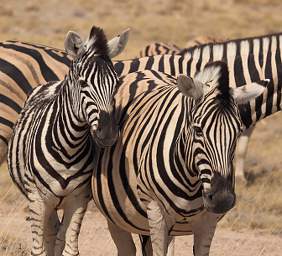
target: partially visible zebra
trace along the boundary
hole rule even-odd
[[[177,235],[194,234],[194,252],[196,256],[208,255],[211,241],[214,233],[217,221],[235,204],[234,181],[232,165],[237,138],[247,125],[242,122],[237,104],[243,104],[242,115],[245,115],[245,107],[249,101],[259,109],[265,101],[266,92],[265,87],[255,83],[237,89],[229,88],[229,79],[227,66],[222,62],[216,62],[208,65],[196,75],[194,79],[181,75],[177,80],[172,76],[153,71],[147,71],[128,74],[121,78],[121,83],[115,95],[116,118],[119,122],[121,133],[116,144],[111,148],[102,150],[94,171],[92,182],[93,197],[96,204],[107,219],[112,236],[118,248],[118,255],[135,255],[135,248],[130,232],[146,235],[151,235],[154,255],[166,255],[168,244],[172,236]],[[262,117],[255,112],[249,113],[256,120]],[[260,96],[255,102],[254,98],[260,95],[265,92],[264,98]],[[150,250],[146,248],[148,255]]]
[[[32,235],[32,255],[53,255],[57,256],[64,255],[79,255],[78,244],[78,237],[82,221],[89,201],[91,197],[90,179],[94,165],[95,150],[93,146],[95,141],[101,146],[110,146],[115,142],[117,135],[117,129],[113,113],[113,95],[119,80],[110,59],[119,53],[127,42],[127,36],[108,42],[102,29],[93,26],[85,43],[75,32],[69,32],[65,41],[65,49],[73,58],[69,71],[64,80],[53,82],[37,87],[28,98],[16,124],[8,147],[8,166],[12,179],[29,201],[30,218]],[[57,210],[63,208],[63,216],[61,221],[59,220]]]
[[[173,44],[168,44],[161,42],[154,42],[144,47],[140,52],[139,56],[142,57],[152,56],[156,55],[171,54],[178,54],[181,49],[177,46]]]
[[[182,49],[174,44],[168,44],[161,42],[154,42],[144,47],[140,52],[139,56],[141,57],[145,57],[157,55],[170,54],[179,54]],[[188,48],[197,46],[208,43],[216,43],[223,42],[223,39],[206,36],[198,36],[188,41],[185,48]]]

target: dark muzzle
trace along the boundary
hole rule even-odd
[[[107,147],[111,146],[116,142],[118,135],[118,126],[117,126],[115,121],[114,114],[111,112],[101,111],[99,115],[99,120],[97,129],[94,136],[94,139],[97,144],[102,147]]]
[[[211,183],[211,187],[210,191],[207,191],[203,192],[204,205],[207,210],[214,213],[221,214],[225,213],[229,210],[234,207],[236,201],[236,197],[232,183],[229,179],[223,177],[216,173],[213,177]]]

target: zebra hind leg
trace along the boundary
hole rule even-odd
[[[118,252],[118,256],[135,256],[136,254],[136,249],[131,233],[128,232],[120,228],[116,225],[109,221],[108,222],[108,228],[110,232],[112,238],[117,248]]]

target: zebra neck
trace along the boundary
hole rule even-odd
[[[77,102],[74,102],[74,98],[76,94],[74,86],[66,79],[65,79],[60,89],[59,96],[54,108],[57,112],[53,121],[52,127],[49,135],[56,139],[54,145],[59,150],[65,149],[65,153],[64,154],[69,156],[74,155],[85,147],[89,147],[89,140],[90,132],[89,127],[85,120],[79,116],[77,108],[81,105]]]
[[[185,184],[183,185],[188,186],[191,188],[192,184],[194,184],[198,183],[198,175],[193,158],[192,146],[193,144],[193,138],[191,132],[192,131],[188,128],[188,124],[187,120],[184,121],[186,121],[184,126],[182,130],[179,135],[179,137],[176,143],[174,155],[175,162],[175,168],[181,177]]]

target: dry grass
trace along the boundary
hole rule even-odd
[[[233,38],[241,36],[250,36],[282,31],[282,0],[192,0],[188,1],[180,0],[158,0],[136,1],[122,0],[118,1],[112,0],[103,1],[95,0],[60,1],[56,0],[42,1],[33,0],[21,1],[12,0],[1,3],[0,13],[0,40],[13,39],[32,42],[36,42],[62,48],[65,34],[70,29],[75,30],[86,36],[93,23],[104,28],[109,37],[128,27],[132,28],[131,38],[127,49],[119,58],[131,58],[138,55],[140,49],[153,41],[162,41],[182,46],[191,38],[203,35],[222,38]],[[235,230],[242,229],[258,229],[273,233],[281,233],[282,227],[282,199],[281,195],[282,183],[281,157],[282,153],[282,131],[281,126],[282,118],[281,114],[272,117],[268,120],[261,123],[252,138],[248,154],[247,170],[250,174],[250,184],[246,187],[241,184],[237,184],[237,190],[238,196],[237,205],[223,220],[220,225],[226,227],[231,227]],[[14,214],[23,209],[25,205],[24,200],[8,177],[5,165],[0,168],[0,213],[15,218]],[[16,240],[11,236],[7,236],[0,231],[0,256],[8,246],[13,249],[7,255],[26,255],[25,245],[19,240],[12,247],[10,242]],[[7,222],[7,230],[9,226]]]
[[[100,25],[106,30],[109,36],[113,35],[127,27],[133,28],[129,46],[121,58],[136,56],[143,46],[155,40],[174,43],[180,46],[184,46],[188,40],[195,36],[204,35],[223,38],[230,38],[242,36],[256,35],[269,32],[281,31],[282,18],[281,13],[282,2],[278,0],[269,1],[265,0],[225,0],[223,5],[221,0],[191,0],[187,1],[179,0],[149,0],[145,1],[129,0],[116,1],[112,0],[103,1],[95,0],[90,1],[86,0],[73,1],[69,0],[61,1],[54,0],[46,1],[29,0],[19,3],[15,0],[11,0],[1,4],[0,17],[0,40],[15,39],[28,41],[63,47],[63,39],[67,30],[72,29],[86,35],[92,24]]]
[[[4,237],[0,237],[0,255],[3,256],[26,256],[30,255],[29,250],[26,243],[15,237],[8,235]]]

